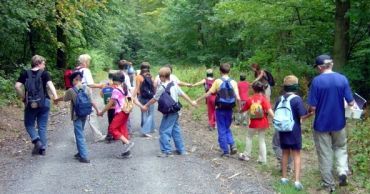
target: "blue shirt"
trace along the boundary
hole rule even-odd
[[[308,104],[313,107],[316,107],[314,125],[314,130],[321,132],[339,131],[345,127],[346,122],[345,118],[344,99],[348,102],[354,101],[349,83],[346,77],[336,72],[331,73],[323,73],[315,77],[312,81],[309,92],[308,99]]]
[[[305,115],[307,114],[307,110],[305,109],[303,101],[301,97],[297,96],[291,99],[290,103],[293,116],[294,122],[293,130],[290,132],[279,132],[280,142],[280,144],[291,145],[297,145],[300,149],[302,146],[301,123],[300,118]],[[281,98],[278,98],[280,99],[276,101],[275,107],[274,109],[276,110]],[[289,95],[285,94],[284,96],[286,99]]]

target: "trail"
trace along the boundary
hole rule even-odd
[[[140,110],[136,107],[132,114],[132,123],[134,130],[134,138],[135,146],[132,150],[133,157],[129,159],[118,159],[114,156],[121,152],[122,144],[118,142],[109,144],[102,142],[94,144],[90,128],[86,125],[85,130],[91,163],[87,164],[80,163],[72,157],[76,152],[76,147],[74,141],[73,126],[70,120],[68,107],[66,104],[63,113],[52,117],[50,122],[56,124],[50,126],[49,145],[46,156],[32,156],[26,152],[22,164],[17,166],[8,177],[4,177],[0,180],[4,183],[0,193],[15,193],[19,194],[28,193],[229,193],[228,189],[223,186],[217,176],[220,172],[215,172],[207,160],[202,159],[195,154],[191,154],[184,156],[176,156],[169,158],[157,158],[159,152],[158,133],[151,139],[139,137]],[[93,117],[100,129],[106,134],[107,120],[106,115],[101,118]],[[267,191],[248,182],[248,189],[243,191],[250,193],[259,193]],[[160,114],[156,112],[156,125],[160,120]],[[99,99],[100,107],[104,106]]]

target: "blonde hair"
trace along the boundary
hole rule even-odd
[[[78,64],[80,65],[84,64],[88,65],[89,64],[91,60],[91,56],[87,54],[83,54],[79,56],[78,59]]]
[[[31,60],[31,67],[33,68],[41,64],[47,60],[43,57],[39,55],[34,55]]]
[[[171,69],[168,67],[163,67],[161,68],[160,68],[159,72],[159,76],[162,77],[167,78],[165,79],[169,79],[171,74]]]
[[[294,75],[289,75],[285,77],[284,80],[284,86],[289,86],[293,85],[298,84],[299,79]]]

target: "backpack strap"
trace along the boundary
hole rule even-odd
[[[117,89],[124,97],[128,94],[125,95],[123,91],[122,91],[118,88],[114,88]],[[116,100],[117,102],[120,107],[121,107],[121,105],[118,100],[117,98]]]

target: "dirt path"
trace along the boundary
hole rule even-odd
[[[91,159],[91,164],[82,164],[72,158],[76,151],[75,147],[72,123],[69,119],[68,108],[66,104],[58,115],[52,117],[50,122],[55,124],[50,126],[49,141],[50,146],[45,157],[41,156],[31,157],[29,149],[16,157],[9,157],[0,159],[1,168],[0,193],[272,193],[271,187],[267,185],[267,179],[251,167],[236,160],[220,158],[216,149],[218,144],[209,144],[215,137],[214,132],[210,132],[196,122],[192,120],[188,112],[182,113],[181,121],[184,131],[186,142],[186,146],[191,154],[184,156],[177,156],[170,158],[159,158],[155,156],[159,153],[158,135],[151,139],[139,137],[139,131],[140,113],[138,109],[133,110],[132,121],[135,130],[133,139],[135,146],[132,152],[134,156],[130,159],[116,159],[115,155],[120,153],[122,146],[119,142],[110,144],[102,143],[93,143],[90,129],[86,127],[87,140]],[[97,123],[104,132],[107,125],[106,118],[95,118]],[[159,125],[160,114],[158,112],[156,119]],[[2,158],[5,153],[1,153]]]

